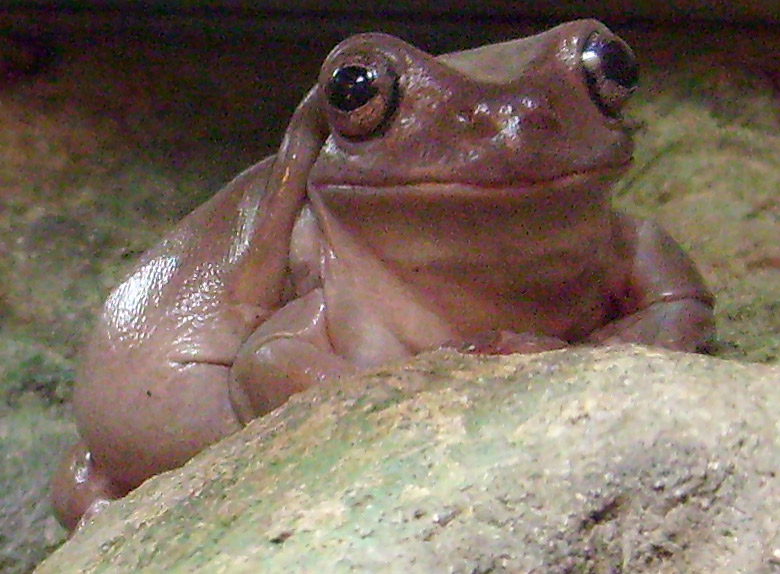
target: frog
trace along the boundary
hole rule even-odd
[[[713,297],[692,260],[660,225],[613,209],[610,190],[632,164],[637,124],[624,113],[638,82],[638,61],[627,43],[599,21],[587,19],[565,23],[535,35],[436,56],[386,33],[362,33],[341,41],[324,60],[316,82],[293,112],[277,153],[250,167],[185,218],[142,257],[107,298],[82,357],[72,402],[80,438],[64,457],[52,481],[52,504],[61,523],[71,531],[154,475],[178,467],[205,448],[280,407],[296,392],[444,347],[473,354],[536,353],[580,345],[635,343],[688,352],[704,351],[714,335]]]

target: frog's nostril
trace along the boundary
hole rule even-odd
[[[495,103],[491,105],[483,102],[477,105],[468,115],[462,113],[458,117],[459,121],[467,123],[472,133],[478,133],[486,137],[507,142],[519,142],[524,141],[535,133],[544,133],[548,137],[561,129],[561,123],[550,111],[549,107],[536,100],[524,98],[510,103]]]

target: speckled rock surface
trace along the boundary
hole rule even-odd
[[[39,574],[175,572],[335,572],[473,573],[656,572],[718,573],[775,571],[780,550],[780,476],[780,430],[775,424],[780,402],[780,369],[631,347],[611,349],[579,349],[504,358],[474,358],[440,352],[418,358],[412,364],[299,395],[282,408],[195,458],[181,469],[150,480],[124,500],[114,503],[35,571]]]

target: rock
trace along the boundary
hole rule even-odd
[[[626,346],[601,349],[578,348],[527,356],[469,357],[443,351],[422,356],[410,363],[307,392],[194,458],[184,467],[149,480],[127,498],[112,504],[39,567],[37,574],[81,572],[361,572],[546,573],[591,572],[775,572],[780,566],[780,479],[777,474],[780,457],[780,368]]]

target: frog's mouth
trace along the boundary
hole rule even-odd
[[[319,198],[329,207],[343,202],[350,203],[383,199],[407,200],[411,202],[435,203],[441,201],[473,201],[503,202],[514,208],[535,203],[538,209],[544,205],[563,204],[575,209],[579,205],[608,200],[609,192],[612,186],[625,172],[632,163],[628,160],[622,164],[563,174],[548,179],[494,180],[449,181],[445,179],[414,178],[401,182],[371,178],[349,182],[324,181],[310,180],[309,185],[309,196],[314,199]]]

